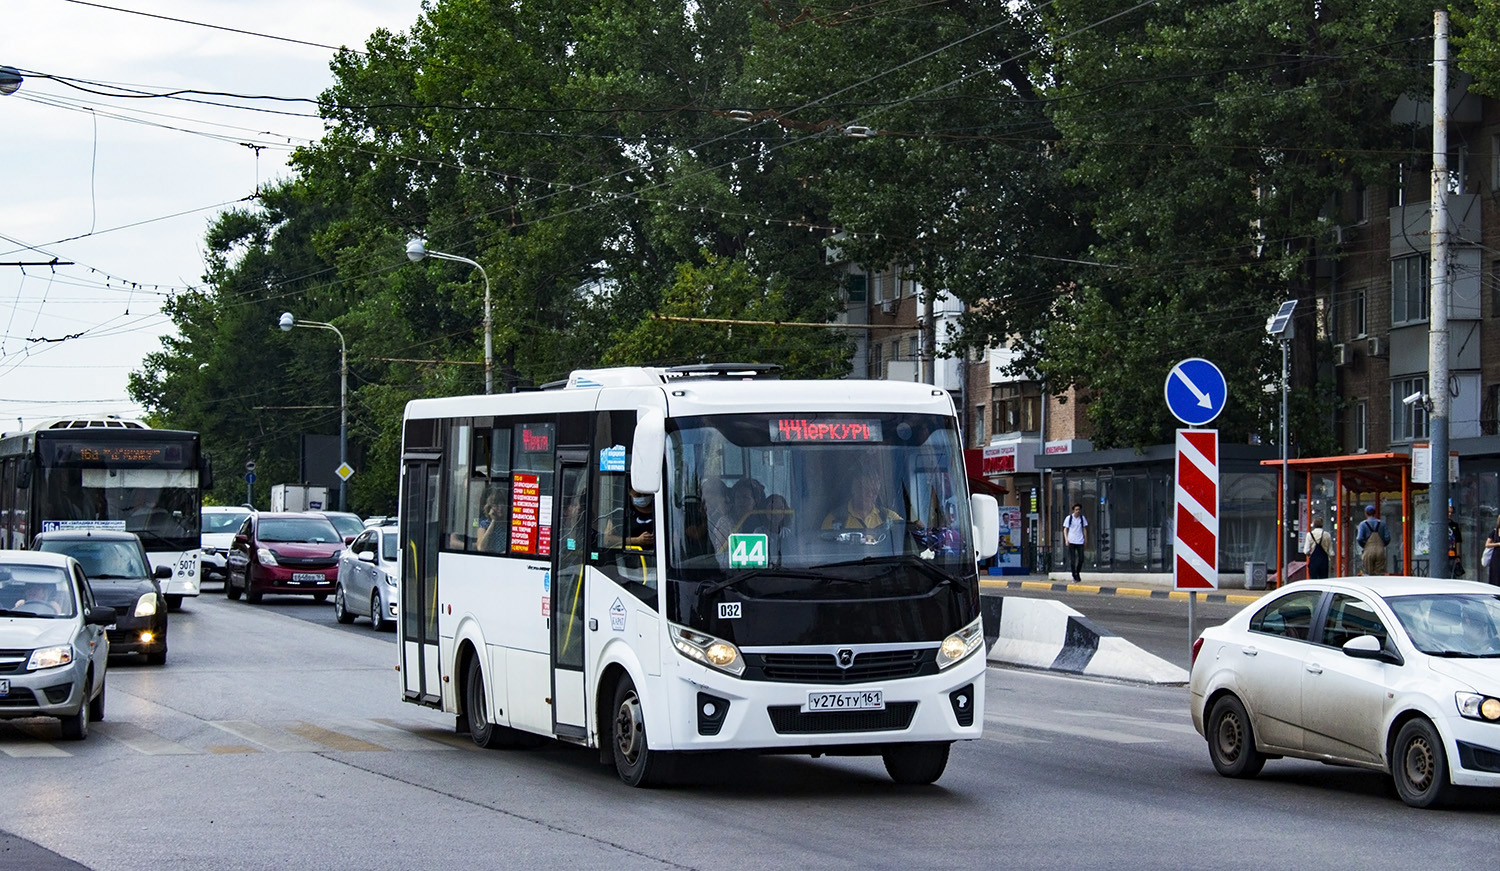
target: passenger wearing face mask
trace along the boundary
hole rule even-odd
[[[633,488],[629,490],[631,507],[627,515],[624,543],[627,549],[654,550],[655,517],[654,512],[654,495],[638,493]]]

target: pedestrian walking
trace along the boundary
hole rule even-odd
[[[1488,535],[1484,545],[1484,549],[1480,564],[1486,569],[1486,580],[1492,585],[1500,586],[1500,559],[1496,559],[1496,548],[1500,548],[1500,518],[1497,518],[1496,526]]]
[[[1324,529],[1324,521],[1322,517],[1313,518],[1311,530],[1307,533],[1303,552],[1307,557],[1308,579],[1326,579],[1329,575],[1330,556],[1332,548],[1329,535]]]
[[[1081,580],[1080,574],[1084,559],[1084,550],[1086,542],[1086,529],[1088,525],[1087,519],[1083,517],[1081,504],[1075,503],[1072,507],[1071,512],[1063,521],[1069,555],[1069,563],[1072,579],[1076,582]]]
[[[1362,549],[1363,574],[1368,575],[1384,575],[1388,573],[1386,549],[1390,542],[1390,534],[1388,526],[1379,518],[1374,505],[1367,505],[1365,509],[1366,518],[1359,525],[1357,532],[1357,541]]]

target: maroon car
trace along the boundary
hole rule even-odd
[[[326,517],[316,514],[288,513],[252,513],[241,525],[230,550],[226,569],[225,592],[228,599],[237,600],[243,592],[248,603],[259,603],[264,594],[310,594],[321,603],[335,588],[339,555],[345,546],[343,538]]]

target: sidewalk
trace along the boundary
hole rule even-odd
[[[1048,575],[981,575],[982,591],[994,593],[1009,590],[1126,596],[1188,601],[1189,592],[1173,590],[1173,576],[1167,573],[1081,573],[1081,582],[1072,582],[1068,572],[1055,572]],[[1270,590],[1244,590],[1244,574],[1221,574],[1219,591],[1198,592],[1199,601],[1239,605],[1252,604]]]

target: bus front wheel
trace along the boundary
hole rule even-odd
[[[650,749],[643,709],[638,692],[629,677],[622,677],[615,691],[611,727],[611,746],[616,769],[621,779],[632,787],[649,787],[661,785],[669,780],[672,755],[663,751]]]
[[[927,785],[935,782],[941,777],[947,765],[951,744],[944,742],[893,745],[882,752],[882,758],[889,776],[899,785]]]

